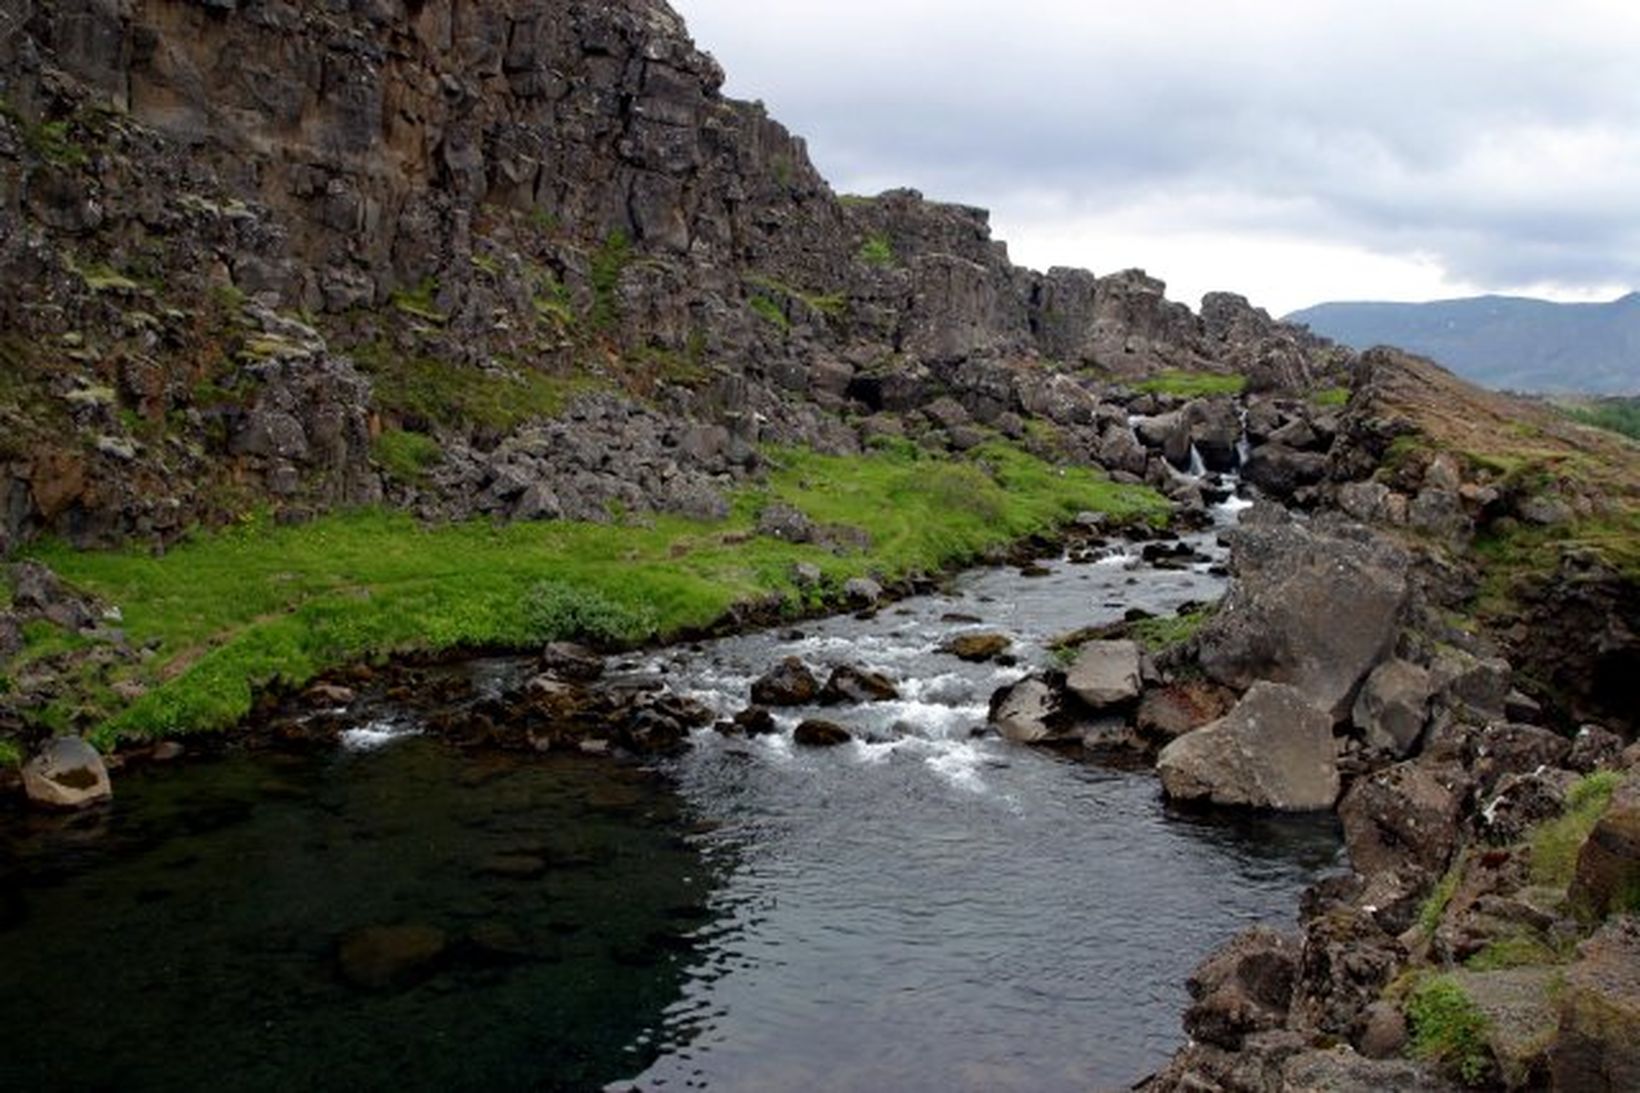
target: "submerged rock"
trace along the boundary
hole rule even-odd
[[[1304,694],[1290,686],[1262,682],[1254,685],[1229,715],[1164,747],[1157,763],[1165,791],[1173,798],[1290,811],[1311,811],[1331,808],[1338,798],[1340,779],[1329,718],[1305,700]]]
[[[112,797],[112,788],[107,769],[100,754],[88,743],[79,737],[59,737],[46,744],[37,755],[23,766],[22,775],[25,792],[31,801],[45,807],[73,809],[86,807]]]
[[[343,978],[352,985],[367,990],[402,989],[430,975],[448,947],[448,938],[443,930],[424,924],[369,926],[351,932],[342,939],[338,949],[338,968]]]

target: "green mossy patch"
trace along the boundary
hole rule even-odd
[[[1412,1033],[1411,1050],[1415,1057],[1437,1064],[1448,1073],[1469,1085],[1481,1085],[1492,1068],[1492,1058],[1487,1042],[1488,1020],[1461,986],[1447,976],[1437,976],[1425,980],[1414,989],[1408,1002],[1407,1013]]]
[[[1146,393],[1188,398],[1197,398],[1219,396],[1238,396],[1245,391],[1246,376],[1182,371],[1168,371],[1136,384],[1136,390]]]

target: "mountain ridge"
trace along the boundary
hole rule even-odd
[[[1640,393],[1640,293],[1632,291],[1607,302],[1563,303],[1522,296],[1495,294],[1413,303],[1378,301],[1330,301],[1290,313],[1283,320],[1308,326],[1313,332],[1361,350],[1376,344],[1393,345],[1435,359],[1467,378],[1491,387],[1551,393],[1628,394]]]

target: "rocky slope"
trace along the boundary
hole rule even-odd
[[[950,393],[982,424],[1029,411],[1078,425],[1063,388],[1176,368],[1251,371],[1265,387],[1308,383],[1331,359],[1323,344],[1224,295],[1192,314],[1141,273],[1030,272],[1010,265],[982,210],[927,203],[911,191],[840,200],[811,166],[803,145],[756,106],[720,96],[721,70],[656,1],[325,4],[23,0],[0,27],[0,277],[17,289],[0,302],[3,352],[0,549],[50,531],[90,545],[134,535],[162,540],[260,504],[300,513],[385,498],[438,515],[591,516],[609,503],[702,510],[759,442],[802,442],[842,451],[859,441],[843,416],[910,410]],[[611,443],[604,459],[570,453],[541,424],[590,391],[618,396],[625,410],[596,409],[571,432]],[[688,488],[659,486],[670,459]]]

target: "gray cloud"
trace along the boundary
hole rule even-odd
[[[1640,281],[1640,85],[1632,60],[1640,54],[1640,9],[1626,0],[1570,0],[1554,6],[1512,0],[1241,2],[1174,0],[1166,5],[1025,0],[1008,5],[910,0],[892,5],[847,0],[780,11],[744,0],[676,0],[698,41],[725,62],[732,94],[765,98],[774,114],[808,137],[817,162],[841,190],[909,184],[941,197],[991,205],[1000,219],[1032,224],[1026,205],[1140,230],[1309,239],[1333,247],[1432,259],[1451,282],[1500,289],[1533,284],[1587,291]],[[1178,220],[1157,216],[1171,202]]]

